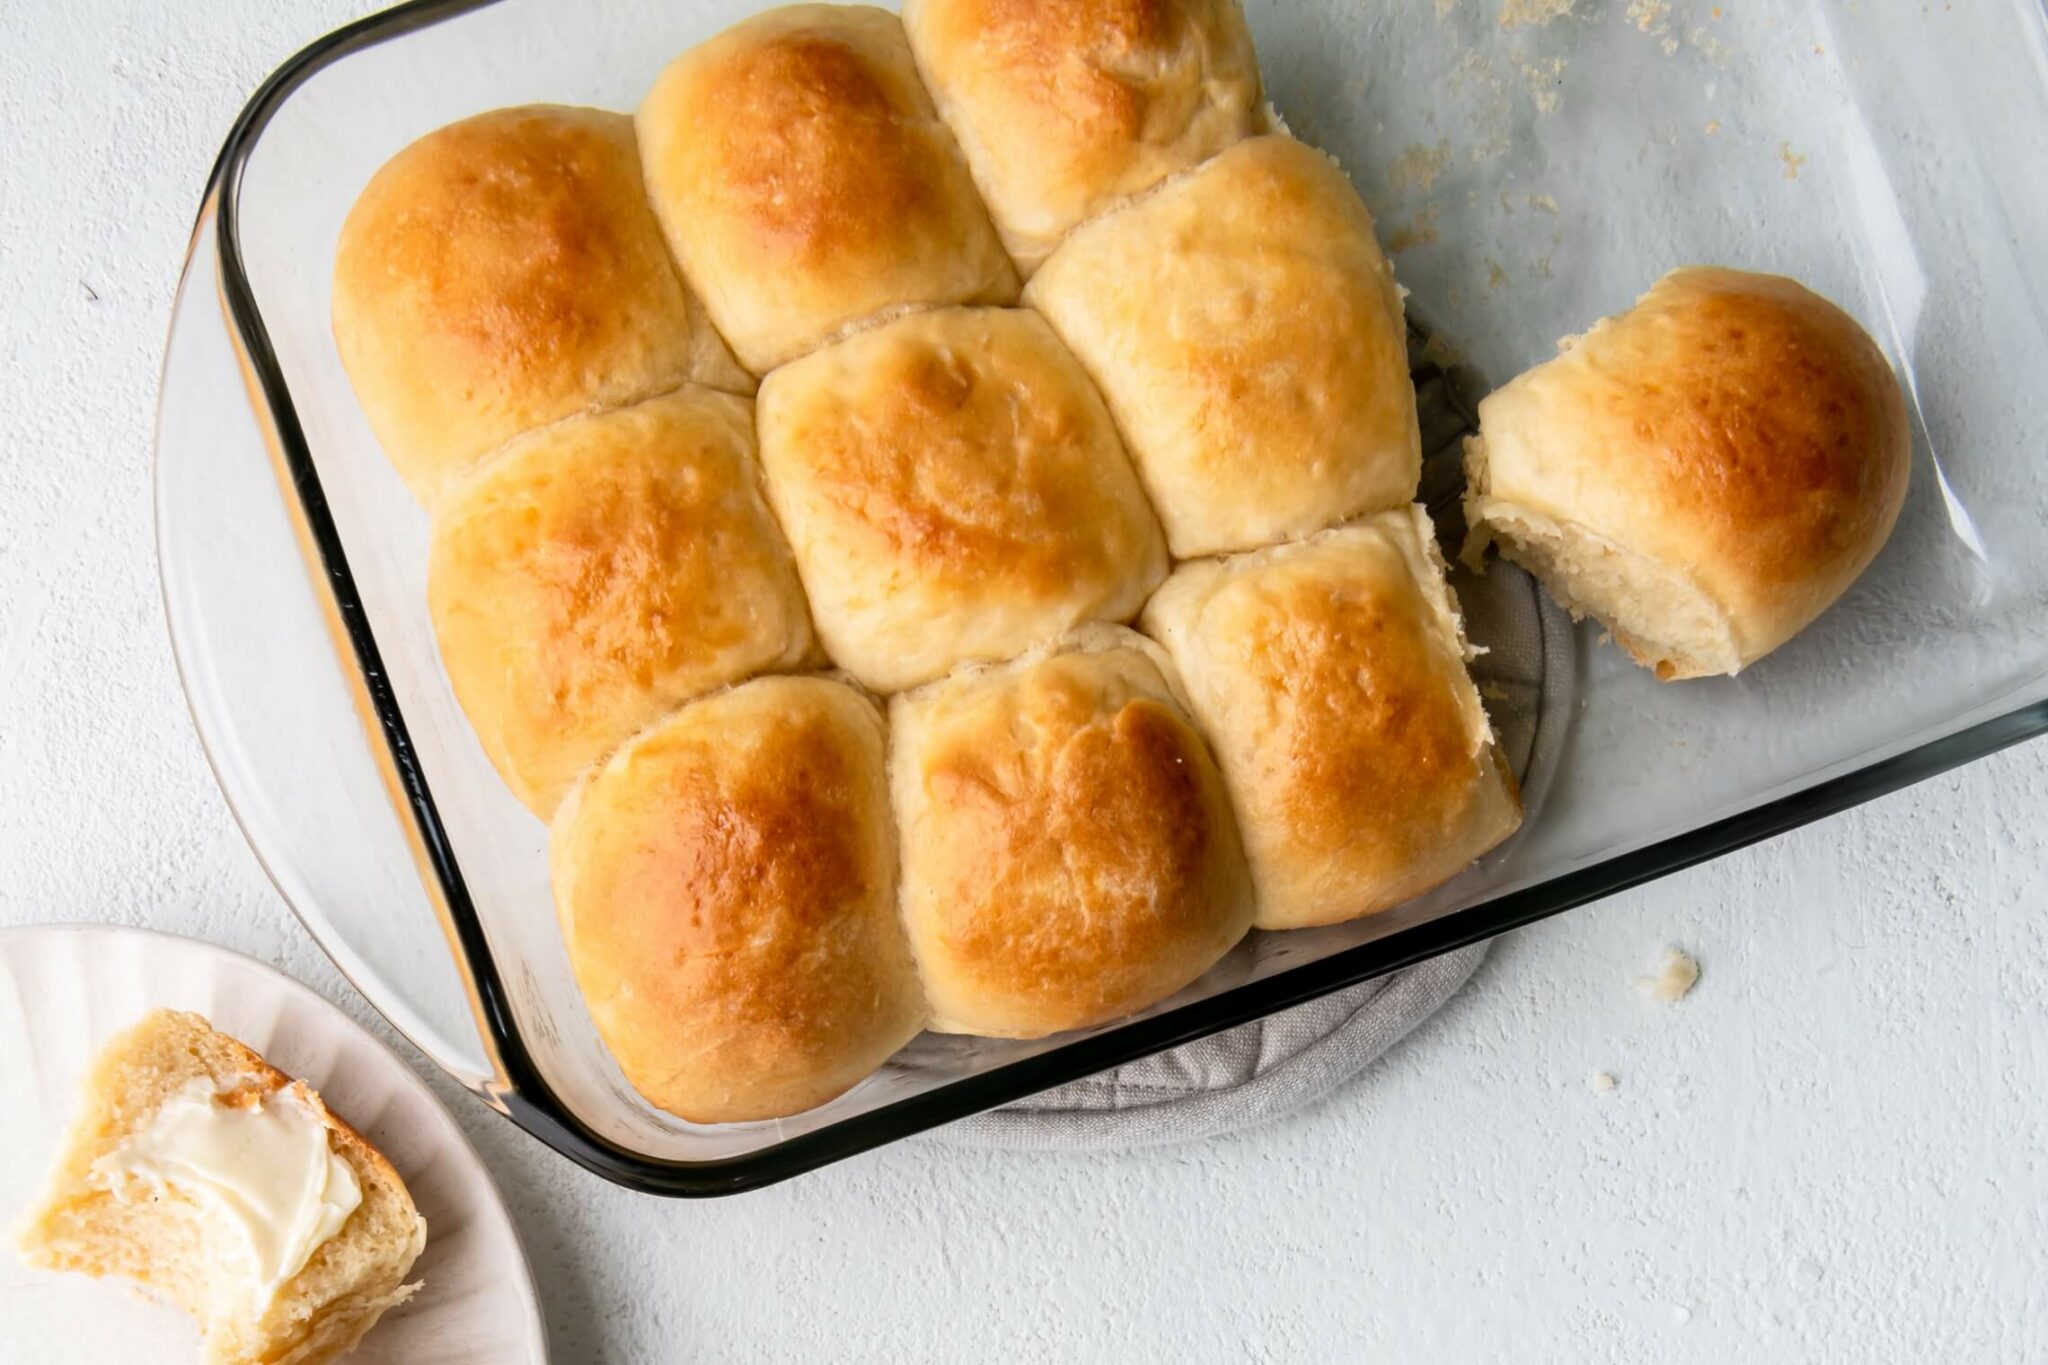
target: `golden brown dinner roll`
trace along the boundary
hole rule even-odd
[[[449,484],[488,452],[518,434],[585,409],[631,403],[692,381],[744,393],[753,387],[678,274],[648,205],[630,118],[601,110],[531,106],[493,111],[441,128],[406,147],[373,177],[343,224],[334,272],[333,324],[337,346],[373,430],[414,494],[431,509]]]
[[[1025,301],[1043,311],[1102,388],[1178,559],[1247,548],[1316,531],[1354,515],[1404,504],[1414,496],[1421,466],[1415,400],[1407,369],[1402,306],[1367,210],[1331,160],[1284,136],[1246,140],[1146,199],[1078,228],[1030,282]]]
[[[1145,629],[1170,652],[1230,785],[1258,898],[1256,926],[1274,930],[1333,923],[1384,910],[1434,888],[1505,838],[1520,824],[1519,797],[1466,668],[1461,627],[1424,510],[1405,506],[1299,543],[1180,567],[1145,610]]]
[[[867,6],[795,5],[760,14],[692,50],[667,67],[637,114],[648,185],[675,256],[744,364],[763,374],[875,315],[918,305],[1015,301],[1017,279],[950,133],[934,113],[896,15]]]
[[[1831,605],[1874,558],[1895,524],[1909,479],[1910,434],[1904,396],[1881,351],[1851,317],[1790,279],[1696,266],[1671,273],[1624,315],[1600,322],[1561,356],[1519,377],[1481,402],[1481,434],[1467,444],[1469,556],[1493,540],[1507,558],[1531,570],[1576,615],[1592,615],[1638,661],[1666,680],[1735,673],[1790,639]]]
[[[849,1089],[919,1031],[926,1013],[896,907],[896,844],[889,813],[882,716],[874,703],[844,684],[820,678],[764,678],[691,704],[624,747],[573,791],[554,821],[552,860],[558,912],[575,975],[600,1033],[629,1081],[654,1105],[694,1122],[727,1122],[787,1116],[822,1104]]]
[[[937,676],[964,659],[1007,657],[1082,620],[1128,620],[1165,574],[1161,536],[1100,396],[1040,316],[1021,310],[949,309],[911,315],[813,354],[769,376],[761,391],[759,418],[769,497],[791,541],[821,639],[834,660],[877,691],[892,692]]]
[[[892,701],[891,783],[902,843],[904,918],[938,1031],[1027,1038],[1103,1023],[1155,1003],[1201,975],[1248,931],[1252,903],[1243,856],[1223,783],[1168,677],[1170,665],[1151,643],[1119,627],[1095,626],[1007,665],[971,668]]]
[[[545,820],[581,771],[681,702],[759,672],[800,666],[812,647],[806,609],[789,551],[760,494],[750,402],[734,396],[692,388],[630,408],[572,419],[517,440],[452,489],[435,524],[429,571],[429,603],[444,666],[485,751],[516,795]]]
[[[902,21],[939,111],[953,129],[1011,255],[1029,275],[1071,228],[1253,133],[1260,123],[1260,77],[1250,34],[1236,0],[905,0]]]

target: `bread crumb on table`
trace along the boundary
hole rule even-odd
[[[1733,54],[1733,48],[1712,37],[1704,28],[1693,27],[1686,31],[1686,41],[1696,49],[1712,63],[1718,66],[1726,66]]]
[[[1534,106],[1538,113],[1549,114],[1558,112],[1562,105],[1562,96],[1559,91],[1568,62],[1564,57],[1554,57],[1544,61],[1530,61],[1514,57],[1514,64],[1522,77]]]
[[[1640,32],[1653,33],[1668,21],[1672,7],[1668,0],[1630,0],[1625,17],[1634,23]]]
[[[1499,26],[1505,30],[1535,26],[1546,26],[1557,19],[1572,15],[1576,0],[1504,0],[1499,17]]]
[[[1434,206],[1417,215],[1410,223],[1393,230],[1388,236],[1386,248],[1389,253],[1399,254],[1419,246],[1433,244],[1439,240]]]
[[[1587,1083],[1590,1090],[1600,1094],[1609,1094],[1617,1090],[1618,1080],[1613,1074],[1605,1071],[1594,1071],[1588,1076]]]
[[[1672,947],[1666,949],[1658,969],[1654,975],[1637,977],[1634,983],[1638,993],[1665,1003],[1674,1003],[1684,998],[1696,984],[1701,974],[1697,960],[1681,948]]]
[[[1441,139],[1434,147],[1419,143],[1410,144],[1389,169],[1387,176],[1389,188],[1396,194],[1404,195],[1412,191],[1426,195],[1432,190],[1437,180],[1449,167],[1452,157],[1449,139]]]

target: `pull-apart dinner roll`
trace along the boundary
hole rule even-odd
[[[1366,209],[1341,171],[1327,157],[1284,136],[1246,140],[1137,203],[1076,229],[1027,286],[1026,302],[1042,311],[1094,377],[1119,425],[1177,559],[1244,549],[1316,531],[1352,516],[1405,504],[1414,497],[1421,466],[1416,406],[1407,367],[1402,305]]]
[[[891,783],[902,843],[904,917],[938,1031],[1027,1038],[1107,1022],[1158,1001],[1201,975],[1243,936],[1250,923],[1250,892],[1241,847],[1221,778],[1168,677],[1170,666],[1151,643],[1120,627],[1094,626],[1009,664],[972,668],[892,701]]]
[[[872,702],[845,684],[818,678],[765,678],[691,704],[629,743],[573,790],[554,823],[552,854],[557,905],[570,960],[599,1032],[629,1081],[654,1105],[694,1122],[727,1122],[787,1116],[824,1103],[855,1085],[921,1029],[925,1010],[897,911],[896,848],[888,805],[882,716]]]
[[[938,120],[896,15],[866,6],[798,5],[764,12],[686,53],[665,70],[637,114],[649,190],[675,256],[744,364],[763,374],[875,315],[919,305],[1014,302],[1018,281],[951,134]]]
[[[646,196],[630,118],[591,109],[535,106],[492,111],[439,129],[408,146],[372,177],[342,227],[334,274],[333,325],[338,350],[373,430],[414,495],[431,510],[446,487],[490,451],[518,434],[581,411],[630,403],[694,382],[742,393],[754,389],[672,263]]]
[[[684,701],[759,672],[800,666],[812,647],[806,609],[789,550],[761,497],[750,401],[694,387],[635,407],[566,421],[517,440],[451,491],[435,525],[429,569],[429,605],[444,666],[484,749],[515,794],[545,820],[576,776],[628,737]]]
[[[1873,560],[1897,521],[1909,479],[1910,433],[1902,390],[1878,347],[1849,315],[1790,279],[1696,266],[1671,273],[1622,316],[1600,322],[1559,357],[1526,373],[1480,403],[1481,434],[1467,442],[1469,557],[1476,558],[1489,540],[1537,576],[1574,614],[1595,616],[1635,659],[1666,680],[1737,672],[1788,640],[1828,608]]]
[[[1008,657],[1083,620],[1129,620],[1164,576],[1167,561],[1160,532],[1100,396],[1042,318],[1023,310],[949,309],[911,315],[813,354],[772,374],[761,387],[759,422],[768,493],[795,553],[821,641],[834,660],[877,691],[891,692],[932,679],[962,660]]]
[[[939,111],[953,128],[1010,253],[1029,275],[1072,228],[1253,133],[1260,124],[1260,76],[1251,36],[1236,0],[905,0],[902,21]]]
[[[1280,929],[1335,923],[1389,908],[1437,886],[1508,836],[1520,822],[1519,797],[1467,670],[1461,629],[1425,511],[1406,506],[1295,544],[1180,567],[1145,610],[1145,630],[1168,648],[1228,780],[1258,896],[1257,928]]]

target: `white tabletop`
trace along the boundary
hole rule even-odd
[[[534,1263],[559,1362],[802,1359],[1557,1359],[1626,1361],[2040,1359],[2048,1331],[2048,744],[2035,744],[1821,825],[1508,938],[1448,1009],[1340,1095],[1289,1120],[1218,1142],[1105,1157],[968,1155],[912,1142],[740,1200],[680,1205],[632,1195],[578,1172],[445,1083],[431,1077],[502,1183]],[[148,924],[249,951],[314,985],[395,1043],[294,922],[239,836],[195,742],[167,647],[152,552],[150,444],[159,344],[202,179],[235,112],[263,75],[307,39],[372,6],[359,0],[7,0],[0,54],[0,913],[0,925],[75,920]],[[1689,999],[1662,1006],[1630,990],[1667,942],[1692,949],[1705,973]]]

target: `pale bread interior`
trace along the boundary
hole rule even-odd
[[[1653,669],[1660,680],[1668,681],[1738,672],[1743,662],[1725,611],[1683,574],[1670,566],[1630,550],[1583,525],[1486,494],[1486,442],[1474,436],[1466,444],[1467,474],[1472,483],[1465,507],[1470,536],[1463,558],[1476,568],[1488,544],[1496,544],[1504,558],[1530,572],[1575,619],[1594,618],[1638,663]]]
[[[1484,504],[1484,528],[1506,559],[1532,573],[1575,619],[1596,618],[1634,659],[1667,681],[1738,672],[1741,662],[1723,612],[1692,584],[1660,563],[1629,551],[1577,523],[1549,518],[1509,504]]]
[[[165,1102],[196,1081],[207,1081],[220,1093],[276,1091],[297,1084],[195,1014],[159,1010],[106,1045],[85,1081],[80,1114],[58,1158],[43,1202],[29,1214],[18,1234],[25,1261],[46,1269],[126,1277],[191,1314],[200,1324],[206,1365],[311,1365],[336,1359],[352,1349],[385,1311],[409,1298],[419,1286],[404,1281],[425,1241],[425,1225],[403,1183],[380,1152],[327,1111],[315,1093],[299,1084],[299,1094],[328,1127],[330,1149],[347,1163],[361,1187],[362,1203],[261,1312],[251,1309],[229,1268],[237,1262],[220,1240],[233,1233],[173,1189],[165,1197],[121,1202],[93,1172],[93,1162],[149,1123]]]

